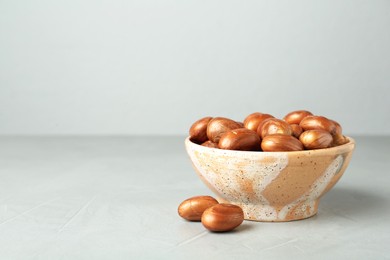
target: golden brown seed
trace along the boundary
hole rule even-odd
[[[236,121],[240,126],[240,128],[244,128],[244,123],[242,122]]]
[[[203,146],[213,148],[218,148],[218,144],[216,143],[214,143],[209,140],[201,144]]]
[[[337,134],[333,135],[333,140],[331,145],[332,147],[341,145],[345,144],[349,142],[347,138],[341,134]]]
[[[233,150],[253,151],[257,151],[261,150],[260,143],[261,145],[261,140],[256,132],[245,128],[238,128],[240,129],[231,130],[227,132],[222,135],[218,144],[218,147],[222,149]]]
[[[288,151],[299,151],[303,150],[303,146],[301,142],[296,138],[294,136],[288,135],[276,134],[278,135],[269,135],[265,137],[262,141],[261,146],[262,150],[267,152]]]
[[[275,118],[271,115],[269,114],[259,113],[261,112],[256,112],[247,116],[244,120],[244,127],[251,130],[256,131],[257,131],[258,127],[265,119],[270,118]]]
[[[261,131],[263,126],[267,121],[272,120],[277,118],[267,118],[263,120],[259,125],[256,131],[261,138]]]
[[[208,123],[207,130],[207,135],[209,140],[215,143],[218,143],[220,138],[225,132],[236,129],[241,127],[240,124],[233,120],[227,118],[219,117],[215,117]]]
[[[300,134],[304,131],[303,130],[298,124],[293,124],[289,125],[291,126],[293,132],[293,136],[297,138],[299,138]]]
[[[307,116],[311,116],[312,114],[312,113],[306,110],[298,110],[289,113],[283,118],[287,123],[292,124],[300,124],[301,120]]]
[[[329,120],[334,123],[335,127],[335,129],[332,135],[333,139],[331,146],[333,147],[336,146],[342,145],[348,142],[348,140],[342,133],[342,129],[341,125],[337,122],[333,120]]]
[[[215,205],[219,203],[218,202],[217,200],[210,196],[197,196],[187,199],[180,204],[178,208],[178,214],[183,218],[190,221],[200,221],[203,213],[206,209]]]
[[[291,126],[286,122],[282,120],[274,118],[270,118],[265,121],[260,125],[258,130],[257,131],[258,134],[263,138],[269,135],[280,134],[288,135],[292,135],[293,132]]]
[[[333,135],[342,135],[342,129],[341,125],[337,122],[333,120],[329,120],[334,123],[335,127],[335,129]]]
[[[190,140],[195,143],[199,144],[203,143],[208,140],[207,133],[207,126],[212,117],[205,117],[201,119],[200,119],[193,123],[189,130]]]
[[[237,227],[242,223],[244,219],[244,215],[243,211],[239,206],[230,204],[225,204],[221,203],[223,204],[218,204],[211,207],[204,211],[201,220],[203,225],[209,230],[215,232],[223,232],[230,231]]]
[[[330,133],[330,134],[334,134],[336,130],[336,126],[332,121],[325,117],[321,116],[306,116],[300,123],[300,125],[304,131],[309,130],[324,130]]]
[[[306,149],[321,149],[326,148],[330,146],[333,140],[332,135],[328,132],[324,130],[307,130],[301,134],[299,139]]]

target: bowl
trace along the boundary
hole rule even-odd
[[[215,195],[220,203],[229,203],[237,205],[243,209],[245,220],[280,222],[304,219],[317,214],[320,198],[332,188],[339,180],[345,171],[350,161],[356,142],[348,136],[348,143],[340,146],[324,149],[287,152],[259,152],[216,149],[199,145],[190,141],[189,136],[185,141],[186,150],[196,172],[200,178]]]

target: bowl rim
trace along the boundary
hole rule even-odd
[[[291,155],[312,155],[316,154],[317,155],[333,153],[341,153],[345,151],[350,151],[354,149],[355,145],[355,140],[348,136],[344,136],[348,139],[348,143],[341,145],[328,148],[308,150],[296,151],[274,151],[276,152],[252,151],[230,150],[209,147],[203,146],[199,144],[195,143],[190,140],[190,135],[185,140],[185,145],[195,147],[200,150],[211,151],[216,153],[220,153],[225,155],[230,154],[244,154],[253,155],[257,154],[262,155],[273,155],[275,156],[288,154]]]

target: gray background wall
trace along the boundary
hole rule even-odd
[[[325,1],[181,1],[177,0],[157,1],[94,1],[90,0],[82,1],[9,1],[1,0],[0,6],[0,134],[185,134],[192,121],[207,115],[231,117],[239,121],[253,111],[267,112],[280,117],[294,109],[304,109],[336,119],[344,126],[345,133],[353,135],[370,134],[390,134],[389,98],[390,86],[390,1],[329,0]]]

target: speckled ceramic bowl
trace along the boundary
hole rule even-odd
[[[242,207],[246,220],[265,221],[289,221],[307,218],[317,214],[319,199],[337,183],[349,164],[355,145],[354,139],[350,138],[348,143],[337,147],[315,150],[310,150],[295,152],[256,152],[225,150],[206,147],[193,143],[187,138],[185,142],[186,148],[195,169],[202,181],[216,194],[219,201],[238,205]]]

